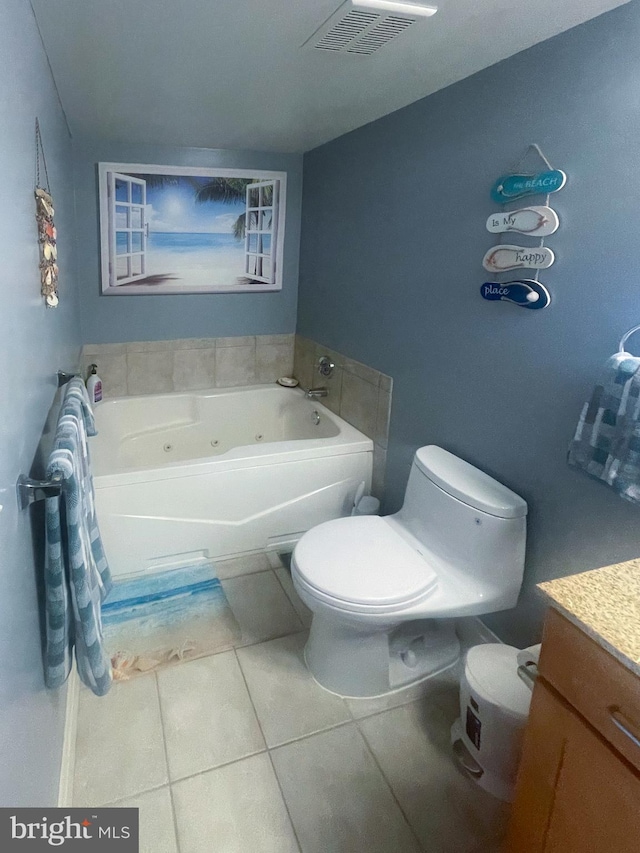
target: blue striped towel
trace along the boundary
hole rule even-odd
[[[584,404],[574,438],[569,448],[568,459],[569,464],[610,485],[622,498],[640,504],[640,359],[622,351],[610,357],[606,363],[590,399]]]
[[[46,498],[46,540],[45,559],[46,627],[45,676],[47,687],[56,688],[65,682],[71,670],[71,646],[75,644],[76,663],[81,680],[98,696],[108,693],[112,679],[110,659],[103,646],[101,604],[111,588],[111,576],[102,545],[96,517],[87,435],[96,435],[95,423],[86,390],[80,378],[73,378],[66,387],[53,445],[47,468],[47,477],[61,477],[63,481],[62,497]]]

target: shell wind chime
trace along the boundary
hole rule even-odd
[[[44,151],[38,120],[36,118],[36,182],[35,193],[36,205],[36,219],[38,226],[38,236],[40,251],[41,292],[47,306],[53,308],[57,306],[59,301],[58,294],[57,234],[53,218],[55,212],[51,195]],[[40,186],[40,154],[42,158],[46,185],[46,189]]]

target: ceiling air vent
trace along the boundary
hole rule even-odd
[[[302,46],[329,53],[356,56],[367,56],[373,54],[412,26],[435,14],[437,7],[390,0],[346,0],[314,33]]]

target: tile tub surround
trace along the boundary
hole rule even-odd
[[[279,377],[292,375],[293,370],[294,334],[205,338],[106,344],[85,344],[82,351],[82,372],[85,379],[90,363],[96,363],[102,382],[105,397],[149,394],[257,384],[268,384],[276,381]]]
[[[295,335],[295,341],[293,373],[303,388],[325,387],[329,395],[321,400],[323,404],[374,441],[372,494],[381,499],[383,493],[391,407],[393,381],[391,377],[300,335]],[[318,358],[327,355],[336,366],[330,377],[323,377],[317,370]]]
[[[345,700],[320,688],[304,665],[302,653],[307,634],[291,615],[283,619],[282,604],[288,596],[295,611],[305,612],[289,582],[280,588],[282,603],[262,606],[260,631],[255,631],[262,586],[254,586],[255,605],[236,615],[246,630],[248,645],[115,685],[108,696],[100,700],[84,689],[81,696],[74,804],[140,807],[140,853],[280,853],[409,853],[497,853],[507,809],[457,772],[450,754],[449,729],[458,712],[457,685],[452,678],[379,699]],[[286,567],[271,553],[227,562],[224,585],[230,598],[235,583],[278,584],[288,575]]]

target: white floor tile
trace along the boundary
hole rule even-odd
[[[449,732],[454,716],[435,703],[421,701],[362,720],[359,725],[409,821],[425,849],[433,853],[469,853],[497,846],[506,821],[506,807],[483,791],[459,773],[453,762],[449,741]]]
[[[263,750],[265,745],[235,653],[231,651],[181,664],[157,673],[163,718],[170,777],[175,780],[234,761]]]
[[[304,663],[303,650],[307,636],[306,632],[239,649],[237,653],[268,746],[273,747],[294,739],[326,729],[351,719],[347,706],[342,699],[322,689],[313,679]]]
[[[444,697],[446,701],[457,703],[459,680],[459,672],[457,664],[445,672],[419,684],[402,689],[379,697],[367,698],[347,698],[347,704],[354,718],[359,719],[416,701],[422,698],[432,701],[442,702]]]
[[[98,698],[87,690],[82,690],[80,694],[74,787],[74,806],[96,806],[161,786],[168,781],[159,704],[155,676],[147,675],[114,685],[106,696]]]
[[[303,626],[279,582],[272,571],[232,578],[224,581],[222,585],[231,608],[240,626],[242,633],[241,646],[293,633],[301,630]]]
[[[261,552],[254,554],[250,554],[222,561],[216,561],[215,565],[220,579],[225,579],[268,570],[271,568],[271,563],[266,553]]]
[[[299,849],[268,755],[262,754],[173,784],[179,840],[181,853],[273,853],[296,853]]]
[[[311,624],[313,613],[301,600],[296,591],[292,581],[290,571],[284,567],[274,569],[277,577],[295,609],[305,628],[309,628]]]
[[[115,807],[139,808],[139,853],[178,853],[170,791],[168,785],[159,789],[147,792],[125,800],[118,801],[109,805]]]
[[[418,853],[419,847],[413,835],[355,724],[349,724],[278,748],[271,753],[276,771],[303,853],[409,853]]]

